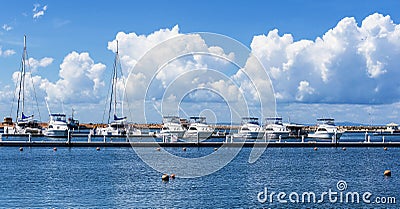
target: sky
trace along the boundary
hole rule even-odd
[[[0,115],[16,117],[16,94],[23,47],[23,36],[27,35],[27,48],[29,59],[30,101],[32,108],[26,109],[42,121],[48,121],[48,108],[53,112],[64,112],[70,115],[73,107],[76,118],[83,122],[105,122],[107,104],[117,40],[118,40],[122,74],[118,81],[118,89],[128,91],[129,104],[118,104],[130,121],[139,123],[146,122],[161,122],[161,114],[179,114],[181,118],[204,113],[211,122],[237,121],[239,116],[254,115],[261,118],[270,116],[274,111],[286,121],[309,124],[314,124],[317,117],[332,117],[339,121],[372,124],[400,123],[400,13],[400,0],[313,1],[309,0],[261,1],[124,1],[10,1],[0,0]],[[157,67],[163,66],[164,56],[183,52],[189,48],[211,54],[214,59],[201,55],[189,56],[170,62],[157,72],[151,71],[150,66]],[[222,41],[209,40],[205,37],[190,35],[202,32],[223,35]],[[239,52],[231,47],[236,44],[222,44],[225,39],[235,40],[246,48]],[[234,107],[238,102],[245,101],[247,113],[238,105],[235,114],[230,112],[229,107]],[[157,57],[146,67],[143,59],[147,53]],[[165,43],[166,50],[153,51],[160,43]],[[178,109],[168,110],[170,104],[181,104]],[[243,64],[238,66],[233,65],[234,61]],[[273,99],[277,105],[269,104]],[[183,37],[181,42],[174,38]],[[200,70],[209,69],[206,73]],[[225,59],[233,62],[220,61]]]

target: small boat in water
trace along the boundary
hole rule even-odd
[[[256,117],[243,117],[242,120],[241,124],[242,124],[237,134],[234,134],[234,137],[236,137],[248,139],[260,139],[264,137],[265,132],[259,123],[259,119]]]
[[[315,132],[313,133],[308,134],[309,139],[310,138],[327,139],[331,139],[331,140],[335,138],[338,139],[341,137],[344,132],[339,130],[337,126],[335,125],[334,120],[333,118],[318,118],[317,121],[317,128]]]
[[[194,116],[195,117],[190,117],[191,122],[188,128],[188,129],[185,133],[183,138],[190,139],[195,139],[204,140],[212,136],[213,132],[213,130],[206,122],[206,117],[202,117]]]
[[[173,135],[177,137],[178,138],[183,138],[184,134],[186,130],[185,130],[180,122],[180,118],[177,116],[163,116],[162,123],[163,121],[162,129],[161,127],[160,134],[161,136],[165,135],[167,136],[171,136]]]
[[[282,117],[269,117],[265,119],[266,123],[264,127],[266,136],[269,139],[285,139],[289,137],[289,135],[290,131],[284,126],[282,121]]]
[[[69,129],[68,127],[68,123],[66,119],[66,114],[62,113],[52,113],[48,116],[50,116],[50,118],[47,129],[44,131],[44,135],[47,137],[58,138],[64,138],[68,137],[68,133]]]

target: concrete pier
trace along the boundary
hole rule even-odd
[[[230,147],[272,147],[270,148],[276,147],[280,148],[303,147],[400,147],[400,142],[339,142],[335,143],[329,142],[197,142],[175,142],[171,143],[165,142],[100,142],[78,142],[52,141],[1,141],[0,146],[27,147],[160,147],[219,147],[223,146]]]

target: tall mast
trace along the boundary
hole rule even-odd
[[[114,87],[113,85],[114,91],[114,115],[116,115],[117,100],[115,99],[117,99],[116,94],[117,96],[117,67],[118,55],[119,57],[118,52],[118,41],[117,39],[117,43],[116,56],[114,62],[114,82],[113,80]]]
[[[18,99],[17,110],[17,119],[18,121],[20,106],[20,102],[21,104],[22,115],[24,111],[24,102],[25,94],[24,90],[25,84],[25,79],[26,55],[27,54],[26,49],[26,35],[24,35],[24,45],[22,57],[21,64],[20,80],[19,87]]]

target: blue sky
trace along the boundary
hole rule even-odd
[[[374,14],[389,16],[394,25],[400,24],[400,2],[395,0],[335,1],[210,1],[126,1],[2,1],[0,9],[0,43],[1,51],[0,58],[1,86],[3,95],[0,99],[1,106],[0,115],[9,115],[12,98],[5,92],[14,91],[15,84],[11,77],[19,69],[24,34],[28,35],[28,49],[29,57],[40,61],[32,74],[38,76],[38,96],[49,97],[51,109],[61,112],[60,103],[61,99],[67,111],[72,105],[76,109],[78,118],[85,122],[101,122],[107,90],[107,86],[95,88],[95,77],[108,83],[113,60],[113,51],[109,43],[115,40],[118,33],[143,35],[148,38],[150,34],[164,29],[173,31],[174,26],[178,26],[176,33],[209,32],[222,34],[236,39],[260,56],[261,61],[266,67],[278,96],[277,103],[278,114],[300,123],[313,123],[316,117],[327,116],[335,117],[339,121],[347,121],[384,124],[392,121],[399,122],[400,110],[399,84],[381,85],[387,82],[396,82],[390,78],[397,74],[396,64],[393,57],[377,72],[371,72],[383,61],[378,57],[374,57],[361,43],[347,42],[359,48],[355,52],[349,49],[342,52],[328,46],[330,53],[326,57],[337,57],[323,64],[328,69],[328,79],[324,81],[324,76],[312,79],[304,78],[294,81],[294,74],[277,75],[281,64],[263,57],[269,46],[274,29],[278,29],[274,41],[279,40],[297,50],[298,45],[308,45],[301,40],[311,41],[315,45],[318,38],[323,38],[325,44],[301,52],[308,53],[318,53],[317,48],[329,45],[329,36],[323,37],[334,28],[345,18],[354,18],[356,25],[361,28],[362,21]],[[61,86],[60,77],[65,76],[64,81],[72,75],[66,71],[80,65],[72,62],[85,59],[93,65],[89,70],[92,74],[87,78],[76,79],[83,83],[75,83],[94,90],[88,94],[89,99],[85,98],[62,97],[51,91]],[[339,78],[333,75],[340,73],[346,78],[342,85],[342,80],[335,81],[343,86],[330,97],[328,92],[334,85],[328,82]],[[347,89],[352,86],[358,86],[358,82],[369,82],[375,86],[355,88],[360,94],[348,94]],[[303,64],[297,56],[291,70],[318,65],[308,62]],[[358,72],[344,70],[349,67],[362,69],[366,67],[371,70],[358,77]],[[387,95],[381,91],[369,94],[363,93],[363,89],[368,92],[372,89],[385,89],[389,91],[394,89],[395,93]],[[350,57],[355,54],[365,54],[361,57],[354,55],[355,65],[337,56]],[[46,121],[47,110],[43,105],[41,112],[41,120]],[[341,25],[346,30],[351,30],[351,20]],[[156,122],[162,119],[155,114],[148,120]],[[399,56],[399,52],[394,50],[386,56]],[[344,34],[331,33],[334,38],[347,36]],[[123,60],[122,66],[129,66],[129,60]],[[384,45],[376,45],[378,49],[385,49]],[[275,55],[279,57],[278,49],[274,49]],[[70,62],[66,63],[66,57],[72,58]],[[285,33],[291,36],[283,38]],[[370,42],[380,44],[377,40]],[[289,51],[282,56],[286,58]],[[259,42],[255,42],[257,35]],[[368,65],[369,57],[372,61]],[[130,43],[127,37],[126,44]],[[392,99],[383,99],[387,96]],[[84,108],[90,107],[90,111]],[[133,55],[129,57],[135,59]]]

